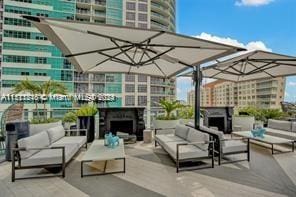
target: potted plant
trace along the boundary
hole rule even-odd
[[[95,116],[97,112],[98,111],[96,106],[94,105],[85,105],[80,108],[80,109],[76,111],[76,115],[78,118],[78,128],[81,129],[86,129],[87,131],[87,142],[91,142],[94,140],[95,134]]]
[[[64,115],[63,120],[64,127],[67,129],[71,129],[69,128],[73,125],[76,125],[77,120],[77,116],[75,112],[71,111],[69,112],[68,112]]]
[[[159,102],[160,107],[165,111],[165,114],[157,116],[156,119],[155,121],[154,119],[154,128],[173,128],[177,125],[179,121],[177,117],[174,113],[177,109],[179,109],[184,106],[178,101],[174,101],[163,99]]]

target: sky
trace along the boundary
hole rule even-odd
[[[204,38],[227,43],[243,46],[251,50],[256,49],[260,49],[288,55],[296,56],[296,0],[177,0],[177,32],[182,34]],[[187,78],[179,78],[177,82],[177,93],[178,99],[187,100],[187,92],[193,88],[191,79]],[[285,101],[296,102],[296,77],[287,77],[286,86]],[[205,83],[209,82],[208,79]]]

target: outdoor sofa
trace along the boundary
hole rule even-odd
[[[213,149],[213,143],[209,139],[209,135],[190,127],[183,125],[176,125],[176,128],[161,128],[155,129],[155,148],[159,144],[171,157],[175,161],[176,165],[176,170],[177,174],[180,170],[189,170],[198,169],[195,167],[180,167],[180,164],[184,162],[200,160],[208,158],[211,158],[211,163],[210,167],[214,168],[214,159],[212,151]]]
[[[12,175],[11,179],[13,183],[16,179],[33,178],[40,178],[41,176],[22,177],[18,178],[16,176],[16,170],[28,169],[35,168],[61,168],[61,173],[59,176],[65,177],[65,170],[66,164],[68,164],[75,154],[84,146],[87,148],[87,136],[79,136],[79,134],[83,132],[85,134],[85,130],[65,130],[61,123],[60,125],[41,131],[37,132],[30,136],[25,138],[19,139],[17,142],[17,147],[12,149]],[[76,136],[67,136],[71,133],[76,133]]]
[[[279,120],[269,119],[268,122],[268,126],[266,129],[266,134],[282,138],[289,139],[296,141],[296,122]]]
[[[222,161],[222,159],[226,159],[226,157],[225,156],[245,153],[247,154],[246,159],[234,160],[228,161],[222,163],[231,163],[235,162],[246,161],[244,160],[250,161],[250,142],[248,138],[236,138],[230,137],[232,138],[226,138],[223,132],[210,128],[204,126],[200,126],[200,131],[204,132],[210,135],[210,140],[215,142],[214,143],[214,155],[218,157],[218,165],[221,165]]]

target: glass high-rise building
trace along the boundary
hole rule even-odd
[[[110,93],[115,94],[118,98],[115,103],[103,104],[109,107],[145,107],[147,112],[148,124],[150,121],[150,114],[156,113],[159,109],[156,103],[162,98],[175,98],[176,87],[175,79],[168,79],[139,75],[116,74],[106,73],[98,73],[82,74],[76,73],[73,67],[62,55],[60,51],[48,41],[46,37],[43,35],[27,21],[21,18],[21,15],[28,15],[57,18],[102,24],[123,25],[133,27],[157,29],[175,32],[175,22],[176,4],[175,0],[62,0],[5,0],[3,4],[2,23],[2,52],[1,75],[1,89],[2,93],[8,93],[14,85],[19,81],[27,78],[37,83],[51,79],[64,83],[67,87],[69,92],[78,93]],[[69,103],[48,103],[47,108],[52,110],[54,116],[62,116],[66,108],[78,107]],[[29,111],[34,109],[34,104],[25,106]],[[2,104],[0,110],[8,106]]]

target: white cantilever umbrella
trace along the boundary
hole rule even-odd
[[[296,57],[293,57],[274,53],[263,51],[257,50],[241,54],[241,55],[224,60],[216,63],[210,66],[202,68],[202,73],[203,77],[210,78],[227,80],[232,81],[244,81],[260,79],[265,78],[272,78],[286,76],[296,75]]]
[[[163,31],[142,29],[119,26],[104,25],[91,23],[85,23],[74,21],[35,17],[31,16],[22,16],[28,20],[49,39],[52,43],[56,45],[75,67],[77,71],[84,72],[106,72],[127,73],[142,74],[166,77],[171,77],[183,72],[189,68],[193,68],[199,71],[199,65],[212,60],[244,50],[244,49],[237,47],[177,34]],[[199,105],[196,105],[197,114],[199,114]],[[199,128],[199,120],[195,122]],[[196,99],[198,103],[200,99]]]

